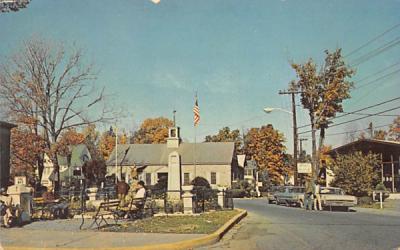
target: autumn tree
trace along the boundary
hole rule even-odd
[[[116,143],[121,144],[126,144],[127,142],[127,137],[125,132],[121,133],[123,134],[118,134],[118,138],[116,142],[116,138],[117,134],[112,127],[110,127],[110,130],[103,133],[100,138],[98,148],[99,148],[99,152],[104,160],[107,161],[109,158],[116,144]]]
[[[400,116],[398,116],[398,117],[394,119],[393,123],[390,125],[388,133],[388,139],[394,141],[400,142]]]
[[[347,66],[344,61],[340,48],[333,52],[325,51],[326,56],[323,64],[320,70],[317,69],[317,66],[311,58],[305,64],[297,64],[293,63],[292,67],[296,72],[298,80],[292,83],[291,88],[298,89],[301,93],[301,102],[304,108],[308,110],[311,125],[312,141],[312,154],[313,158],[314,172],[318,171],[319,163],[317,152],[316,137],[316,129],[320,130],[319,150],[323,147],[325,136],[325,131],[329,126],[331,118],[335,117],[336,113],[343,111],[342,102],[346,99],[350,98],[350,90],[354,84],[348,80],[355,72]]]
[[[219,130],[218,134],[214,135],[209,135],[205,137],[205,142],[234,142],[235,144],[235,149],[237,154],[240,154],[242,151],[242,138],[238,129],[232,130],[231,131],[229,127],[223,127],[223,128]]]
[[[136,131],[131,139],[130,143],[141,144],[155,144],[166,143],[166,139],[168,138],[168,129],[174,125],[172,121],[167,118],[161,117],[156,118],[149,118],[143,121],[138,131]]]
[[[62,45],[39,39],[32,39],[24,42],[19,50],[0,66],[0,97],[11,115],[30,117],[36,121],[40,132],[45,141],[45,147],[54,165],[55,173],[59,174],[59,167],[57,159],[58,149],[57,144],[62,133],[71,128],[82,126],[109,119],[110,112],[106,108],[103,91],[97,94],[91,83],[97,78],[92,65],[85,65],[82,50],[73,48],[67,50]],[[44,166],[39,166],[40,176]],[[57,191],[59,187],[58,180],[55,185]]]
[[[42,160],[42,156],[45,152],[45,142],[43,138],[35,132],[35,121],[27,118],[19,120],[19,125],[11,130],[11,146],[10,144],[11,152],[10,163],[11,169],[11,177],[18,176],[26,176],[31,183],[34,179],[35,173],[38,161]]]
[[[335,159],[332,164],[331,169],[334,175],[334,179],[330,185],[341,187],[347,193],[357,196],[363,196],[370,195],[375,187],[379,182],[379,159],[378,155],[370,153],[368,155],[364,155],[360,152],[353,152],[355,153],[341,155],[337,155]]]
[[[384,130],[380,130],[382,129],[378,130],[374,130],[374,134],[373,139],[381,140],[385,140],[387,136],[388,132]]]
[[[285,164],[285,151],[286,149],[283,143],[285,140],[283,134],[278,131],[274,129],[272,125],[267,125],[260,128],[251,128],[245,136],[246,146],[244,150],[248,156],[255,160],[258,166],[260,171],[266,170],[268,171],[268,175],[271,181],[276,184],[283,184],[283,177],[290,174],[292,170],[289,165],[290,164]]]

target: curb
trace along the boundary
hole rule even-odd
[[[104,250],[108,249],[117,250],[153,250],[151,249],[163,250],[161,249],[168,250],[192,249],[198,247],[205,246],[217,243],[231,228],[243,218],[247,215],[247,211],[242,209],[234,209],[241,212],[227,222],[221,227],[213,233],[207,235],[199,238],[177,242],[171,243],[157,244],[151,245],[147,245],[135,247],[126,247],[88,248],[62,248],[66,250],[91,250],[89,249],[98,250]],[[9,247],[0,245],[0,249],[9,250],[18,250],[16,249],[25,250],[35,250],[40,248],[11,246]],[[41,248],[47,250],[55,250],[60,248]]]

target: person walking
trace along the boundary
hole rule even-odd
[[[320,189],[321,191],[320,185],[318,181],[319,180],[315,180],[314,191],[313,195],[314,197],[314,210],[319,210],[321,211],[322,209],[321,200]]]

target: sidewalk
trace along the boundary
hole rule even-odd
[[[155,249],[159,250],[164,249],[192,249],[193,247],[204,246],[218,242],[229,229],[247,215],[246,210],[236,209],[240,212],[228,221],[213,233],[205,234],[146,233],[108,232],[93,230],[78,230],[81,220],[77,219],[46,221],[39,221],[28,224],[21,228],[0,229],[0,250],[6,249],[19,249],[23,250],[44,249],[67,249],[71,250],[86,249],[104,250],[112,249],[125,250],[139,249],[144,250]],[[90,225],[92,220],[87,220],[83,228],[86,228]]]
[[[400,218],[400,200],[386,200],[383,204],[383,209],[368,208],[358,207],[354,207],[351,209],[357,210],[355,211],[359,212],[367,213],[384,215],[393,216],[399,216]]]
[[[117,247],[137,247],[155,244],[170,243],[199,238],[204,236],[204,234],[167,234],[145,233],[123,233],[79,230],[80,220],[72,219],[73,220],[54,221],[36,222],[27,225],[22,228],[0,229],[0,249],[3,248],[13,247],[15,249],[22,246],[30,248],[90,248],[95,249]]]

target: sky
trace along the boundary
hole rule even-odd
[[[324,1],[266,0],[200,0],[161,0],[157,5],[148,0],[120,0],[116,1],[94,0],[32,0],[28,7],[18,12],[0,13],[0,62],[17,51],[23,41],[38,36],[54,41],[61,41],[67,44],[75,44],[85,50],[85,59],[94,63],[99,73],[95,84],[98,89],[104,87],[108,93],[112,93],[111,103],[124,110],[124,116],[117,119],[117,125],[129,131],[138,127],[144,119],[162,116],[172,118],[172,112],[176,109],[176,120],[181,129],[181,136],[188,141],[202,141],[206,135],[214,134],[224,126],[245,131],[250,128],[270,124],[285,134],[288,151],[292,152],[292,119],[291,114],[277,110],[269,114],[262,112],[265,107],[291,109],[290,96],[278,94],[279,90],[284,90],[296,76],[289,63],[303,63],[310,58],[320,65],[324,57],[324,51],[342,48],[346,63],[353,64],[378,48],[392,41],[394,45],[354,67],[357,73],[353,78],[355,89],[351,91],[352,98],[344,102],[344,111],[350,112],[400,96],[399,71],[376,81],[375,79],[400,69],[400,65],[389,66],[400,62],[400,47],[396,42],[400,35],[399,26],[354,53],[347,55],[378,35],[400,23],[400,0],[394,0],[329,0]],[[392,123],[394,116],[372,116],[368,118],[327,129],[327,144],[338,146],[348,141],[348,135],[339,133],[363,129],[372,121],[375,127]],[[197,91],[201,119],[196,131],[193,126],[193,114],[194,96]],[[400,106],[400,100],[363,111],[365,113],[374,113]],[[310,124],[307,112],[299,105],[297,109],[299,126]],[[334,124],[360,117],[355,114],[333,120]],[[310,152],[311,139],[303,143],[303,147]],[[383,114],[400,115],[400,108]],[[299,138],[309,138],[310,134],[305,132]],[[375,73],[390,67],[379,75]],[[110,125],[99,125],[103,129]],[[299,133],[309,129],[301,128]]]

